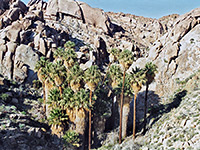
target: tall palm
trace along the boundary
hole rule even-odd
[[[79,91],[79,90],[81,87],[81,83],[83,79],[83,71],[80,67],[79,65],[74,65],[70,70],[68,74],[67,79],[70,84],[71,89],[75,92]]]
[[[123,76],[123,81],[121,95],[121,99],[120,114],[120,122],[119,137],[119,142],[121,145],[122,133],[122,120],[123,108],[123,104],[124,88],[125,76],[126,72],[132,64],[134,60],[134,58],[132,52],[126,49],[124,50],[120,53],[119,58],[118,58],[120,63],[123,67],[124,71]]]
[[[133,139],[135,139],[135,135],[136,123],[135,125],[136,121],[136,101],[138,93],[141,89],[142,88],[142,84],[146,82],[145,77],[144,70],[141,69],[136,67],[135,70],[134,68],[130,74],[130,81],[131,87],[134,93],[134,99],[133,112],[134,110],[133,115]]]
[[[46,66],[49,62],[49,60],[48,60],[44,57],[43,56],[39,58],[41,59],[36,63],[35,70],[37,71],[37,75],[39,80],[42,84],[43,90],[43,104],[44,104],[43,108],[44,112],[46,112],[46,108],[45,104],[46,100],[45,85],[45,81],[47,78],[46,70]]]
[[[147,102],[148,90],[149,86],[153,81],[155,77],[155,75],[157,71],[157,66],[151,62],[149,62],[145,65],[144,72],[145,70],[146,81],[146,85],[145,100],[144,115],[144,121],[143,134],[145,134],[146,130],[146,125],[147,121],[146,117],[147,111]]]
[[[124,85],[124,100],[123,104],[124,103],[123,107],[122,128],[122,138],[125,138],[127,134],[127,131],[128,119],[130,108],[130,103],[132,99],[133,92],[130,84],[130,75],[126,73]],[[115,90],[116,94],[120,94],[122,89],[122,79],[119,85]]]
[[[98,70],[98,66],[94,65],[92,66],[85,71],[84,76],[85,81],[88,86],[90,90],[90,96],[89,103],[91,107],[92,105],[92,92],[93,92],[100,81],[101,79],[101,74],[99,68]],[[88,149],[90,150],[91,148],[91,108],[89,111],[89,142]]]
[[[119,85],[122,79],[123,73],[122,75],[122,71],[119,65],[117,64],[112,64],[109,69],[108,72],[108,76],[111,82],[110,84],[111,84],[113,90],[115,91],[115,90]],[[116,91],[115,93],[114,91],[115,95],[113,95],[112,104],[111,117],[113,124],[112,124],[113,126],[110,128],[114,127],[115,123],[114,125],[115,122],[115,100],[117,97]]]

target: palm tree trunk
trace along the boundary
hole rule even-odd
[[[123,74],[123,82],[122,86],[121,99],[120,113],[120,122],[119,135],[119,144],[121,144],[122,140],[122,121],[123,107],[123,101],[124,87],[125,77],[126,69]]]
[[[88,149],[90,150],[91,148],[91,120],[92,116],[91,109],[89,111],[89,134],[88,143],[89,141]],[[89,101],[91,107],[92,104],[92,90],[90,90],[90,100]]]
[[[43,110],[45,114],[46,112],[46,98],[45,87],[45,83],[42,83],[43,93]]]
[[[127,129],[128,123],[128,119],[130,108],[130,107],[129,103],[125,103],[123,107],[123,111],[122,124],[122,138],[125,138],[127,135]]]
[[[133,112],[134,110],[133,115],[133,141],[135,139],[135,135],[136,123],[136,103],[137,93],[135,93],[134,97],[134,101]]]
[[[147,111],[147,101],[148,91],[149,85],[150,84],[146,83],[146,89],[145,96],[145,100],[144,113],[144,121],[143,134],[147,133],[146,132],[146,128],[147,118],[146,119]]]
[[[108,68],[102,82],[102,86],[103,85],[105,80],[107,76],[108,71],[112,62],[109,62],[108,67]]]
[[[79,136],[81,141],[81,145],[79,146],[82,146],[78,149],[82,150],[81,149],[83,150],[84,149],[85,141],[85,136],[86,120],[86,114],[84,109],[82,108],[78,109],[76,109],[76,117],[74,122],[76,126],[76,133],[79,133]]]

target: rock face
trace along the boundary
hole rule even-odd
[[[1,4],[2,15],[0,16],[2,24],[0,32],[1,37],[0,38],[0,48],[1,46],[0,55],[0,68],[1,72],[0,73],[7,77],[8,79],[12,79],[20,83],[24,82],[26,78],[26,81],[31,81],[37,77],[37,76],[33,74],[35,65],[41,55],[47,56],[47,53],[51,57],[50,53],[52,52],[53,48],[63,45],[68,39],[68,34],[64,31],[59,31],[55,29],[45,25],[45,21],[43,19],[43,14],[42,10],[46,3],[41,1],[34,2],[32,6],[29,7],[29,12],[27,7],[22,1],[17,1],[10,3],[4,4],[4,0]],[[34,7],[37,3],[37,8]],[[5,7],[7,9],[2,9]]]
[[[85,3],[81,2],[77,2],[73,0],[50,0],[48,3],[46,13],[47,16],[54,17],[57,19],[66,19],[65,15],[66,16],[70,16],[79,19],[83,21],[83,23],[86,23],[95,27],[101,28],[103,31],[109,34],[111,31],[111,23],[107,15],[100,9],[91,7]]]
[[[178,80],[183,81],[191,75],[196,71],[199,70],[199,66],[200,60],[199,61],[200,54],[199,49],[200,51],[199,42],[200,38],[199,33],[200,32],[199,27],[199,19],[200,9],[196,9],[188,13],[177,18],[176,22],[173,24],[173,28],[158,40],[156,41],[154,46],[150,50],[148,58],[145,60],[152,61],[158,65],[159,72],[156,78],[157,85],[155,90],[161,95],[170,93],[177,89],[178,86],[176,82]]]

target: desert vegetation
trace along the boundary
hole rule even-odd
[[[67,143],[72,142],[72,146],[79,147],[84,147],[86,144],[86,139],[88,139],[88,149],[91,149],[92,139],[92,112],[96,113],[99,111],[104,113],[110,109],[109,107],[113,107],[111,110],[114,110],[113,101],[113,97],[109,97],[112,92],[116,99],[120,99],[119,106],[120,106],[119,131],[119,144],[127,135],[127,128],[130,105],[134,94],[133,117],[133,139],[135,138],[136,102],[137,94],[145,83],[147,87],[146,94],[148,91],[148,86],[154,79],[156,70],[156,66],[151,63],[146,64],[145,68],[142,69],[138,68],[133,68],[132,71],[127,71],[134,62],[135,59],[131,51],[124,49],[125,50],[113,49],[109,50],[110,56],[110,62],[104,76],[102,74],[99,67],[97,65],[93,65],[85,70],[83,70],[77,60],[77,55],[75,51],[75,45],[71,40],[65,43],[64,48],[58,48],[54,53],[54,60],[53,62],[42,56],[37,63],[35,69],[37,72],[39,81],[42,83],[43,91],[43,100],[44,110],[50,126],[51,124],[52,133],[64,138]],[[99,104],[103,103],[107,103],[112,105],[105,105],[105,107],[101,108]],[[86,130],[88,126],[88,138],[86,138]],[[95,102],[99,105],[99,106],[95,106]],[[106,109],[103,111],[97,109]]]

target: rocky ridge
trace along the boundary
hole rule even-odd
[[[158,20],[135,16],[135,17],[127,14],[118,15],[119,21],[114,21],[114,19],[117,15],[110,13],[106,13],[99,9],[93,8],[86,4],[81,2],[70,1],[52,0],[47,3],[40,0],[35,1],[31,0],[27,6],[22,2],[18,0],[13,2],[11,0],[7,2],[2,0],[2,6],[0,20],[0,32],[1,36],[0,41],[0,45],[1,49],[0,54],[0,62],[1,73],[9,79],[13,79],[21,83],[28,79],[33,79],[36,77],[33,73],[33,67],[38,58],[43,55],[52,59],[52,55],[56,48],[63,45],[69,39],[75,42],[79,49],[81,50],[80,57],[85,57],[82,53],[88,53],[91,49],[90,55],[83,62],[96,63],[101,66],[103,62],[108,62],[108,55],[107,50],[113,47],[117,47],[121,49],[127,48],[133,51],[136,57],[142,57],[146,55],[153,42],[170,28],[172,23],[175,19],[177,15],[166,17],[172,21],[161,24],[162,20],[168,20],[166,19]],[[31,59],[24,61],[27,58],[21,58],[23,59],[20,63],[17,52],[21,53],[22,44],[24,49],[30,50],[33,55],[28,57]],[[141,32],[148,34],[147,38],[141,37]],[[145,27],[143,22],[147,22]],[[167,26],[164,31],[163,26]],[[156,36],[152,38],[150,35]],[[84,67],[88,66],[83,64]],[[33,64],[30,64],[30,60]],[[70,6],[69,8],[65,6]],[[127,19],[130,21],[125,21]]]

